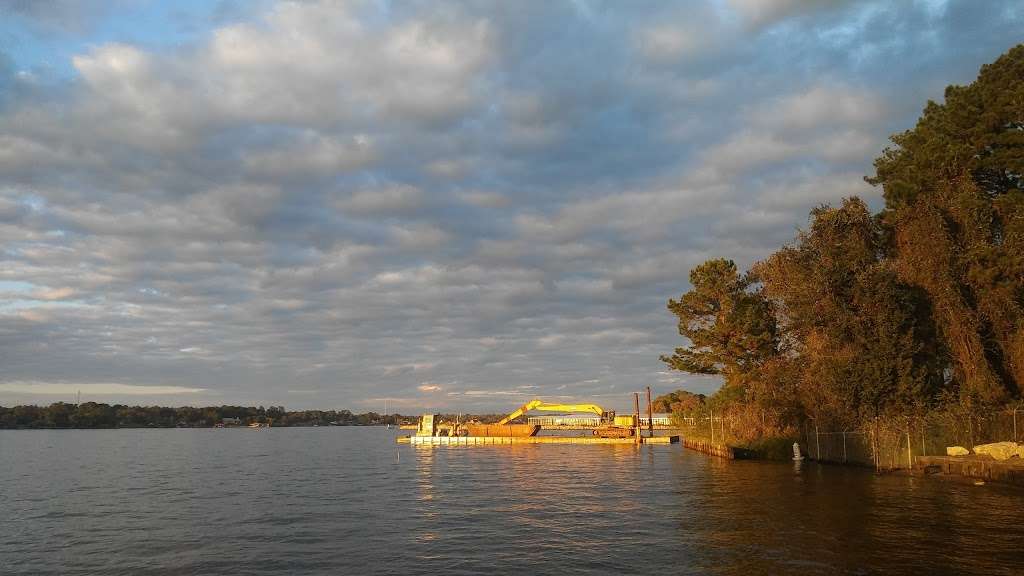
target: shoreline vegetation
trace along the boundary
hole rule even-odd
[[[133,406],[88,402],[77,404],[58,402],[47,406],[25,405],[10,407],[0,406],[0,429],[104,429],[127,428],[204,428],[242,426],[253,424],[270,425],[276,427],[321,426],[364,426],[398,424],[413,417],[396,414],[382,414],[371,412],[358,414],[347,410],[320,410],[288,411],[282,406],[260,407],[233,406],[183,407]]]
[[[375,412],[355,413],[348,410],[302,410],[288,411],[282,406],[259,407],[226,405],[201,407],[183,406],[179,407],[114,405],[92,402],[73,403],[57,402],[47,406],[21,405],[10,407],[0,406],[0,429],[107,429],[130,428],[191,428],[244,427],[258,424],[276,427],[353,426],[371,426],[398,425],[418,422],[419,415],[383,414]],[[494,422],[501,418],[499,414],[468,415],[442,414],[441,418],[453,420],[457,417],[467,420]]]
[[[690,271],[691,290],[667,304],[686,343],[661,359],[671,369],[689,373],[721,375],[724,385],[710,397],[681,391],[657,398],[656,409],[672,412],[678,424],[693,435],[754,450],[767,457],[788,457],[794,440],[813,458],[895,468],[908,465],[915,454],[945,454],[945,447],[1024,438],[1022,391],[1024,382],[1024,45],[1018,45],[981,70],[977,80],[968,86],[948,86],[943,104],[928,102],[915,128],[892,136],[892,143],[875,161],[875,174],[865,181],[881,188],[885,206],[874,214],[859,197],[845,198],[838,207],[823,205],[811,211],[808,226],[790,243],[743,272],[729,259],[710,259]]]

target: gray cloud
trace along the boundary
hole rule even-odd
[[[108,400],[138,401],[146,392],[189,390],[151,401],[263,403],[381,409],[386,398],[402,409],[497,410],[531,395],[598,400],[620,408],[637,387],[714,389],[715,379],[666,373],[656,357],[679,343],[664,301],[685,291],[687,270],[708,257],[730,256],[744,267],[789,240],[812,206],[858,193],[877,205],[879,195],[860,180],[892,131],[910,126],[927,97],[938,98],[945,83],[970,81],[978,67],[1016,43],[1021,17],[1010,2],[985,4],[998,19],[972,13],[968,3],[736,2],[688,6],[529,2],[484,4],[280,3],[243,15],[238,7],[194,44],[164,50],[108,41],[74,56],[75,77],[64,82],[0,65],[0,360],[6,370],[0,402],[47,401],[79,384]]]

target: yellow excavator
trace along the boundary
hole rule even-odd
[[[583,413],[587,412],[596,414],[604,421],[609,420],[609,413],[603,410],[601,407],[594,404],[566,404],[548,403],[544,402],[539,399],[533,399],[520,407],[497,422],[496,425],[504,425],[524,415],[531,410],[552,411],[571,413]],[[614,413],[611,413],[611,418],[614,419]]]
[[[593,434],[600,437],[629,437],[634,434],[635,426],[633,416],[617,417],[613,411],[607,411],[595,404],[568,404],[548,403],[534,398],[497,422],[496,426],[504,426],[532,410],[563,412],[568,413],[594,413],[600,418],[598,426],[594,428]]]
[[[494,424],[461,423],[441,422],[434,414],[424,414],[417,429],[416,436],[462,436],[487,437],[535,436],[542,426],[534,424],[513,424],[512,422],[533,410],[569,413],[591,413],[599,416],[599,424],[592,430],[595,436],[606,438],[615,438],[630,437],[634,435],[636,422],[633,415],[617,417],[613,411],[606,411],[596,404],[561,404],[544,402],[539,399],[533,399],[515,410]]]

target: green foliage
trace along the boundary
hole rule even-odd
[[[1024,45],[1017,45],[995,62],[982,67],[978,79],[967,87],[950,85],[945,92],[945,104],[928,102],[915,128],[891,137],[895,147],[887,148],[875,162],[876,175],[867,181],[883,186],[887,207],[893,209],[909,205],[920,195],[935,193],[945,183],[968,177],[987,195],[996,196],[1024,190],[1024,59]]]
[[[724,386],[703,404],[718,413],[742,414],[759,429],[778,432],[795,419],[811,417],[845,427],[882,414],[904,413],[933,400],[942,388],[946,356],[937,339],[926,296],[919,290],[901,282],[885,257],[883,229],[861,200],[850,197],[838,208],[823,206],[812,211],[810,229],[799,234],[795,242],[755,265],[752,272],[741,279],[731,262],[715,259],[698,267],[691,276],[695,289],[668,305],[680,318],[680,331],[690,339],[690,346],[679,348],[668,362],[674,369],[703,373],[720,373],[727,377]],[[714,358],[713,371],[698,359]],[[758,291],[749,291],[753,277],[759,280]],[[755,310],[756,313],[726,313],[730,310]]]
[[[672,356],[664,356],[660,358],[672,369],[701,374],[722,374],[728,384],[740,385],[746,377],[776,353],[777,339],[776,328],[769,304],[758,291],[751,291],[753,278],[739,276],[735,264],[727,259],[709,260],[690,272],[692,290],[682,295],[679,301],[669,300],[668,309],[677,316],[679,333],[690,341],[690,346],[677,348]]]
[[[925,303],[917,291],[901,283],[883,257],[880,227],[861,200],[853,198],[845,200],[840,208],[819,207],[813,211],[811,229],[799,235],[795,244],[780,250],[754,268],[764,284],[764,291],[781,315],[779,323],[787,346],[787,361],[797,364],[793,389],[807,414],[820,419],[832,418],[844,423],[902,409],[934,397],[942,383],[941,355],[934,345],[934,333]]]
[[[786,461],[791,460],[793,454],[792,445],[799,438],[795,435],[790,436],[767,436],[744,442],[737,443],[737,447],[747,450],[755,454],[757,458],[768,460]]]
[[[893,241],[890,248],[893,265],[901,280],[921,289],[929,297],[944,344],[951,354],[956,383],[964,400],[998,403],[1018,394],[1024,385],[1024,238],[1024,45],[1019,45],[980,71],[978,79],[967,87],[949,86],[943,104],[929,102],[915,128],[892,138],[894,145],[875,161],[876,175],[868,181],[883,187],[887,208],[882,215]]]
[[[668,307],[679,319],[679,333],[689,341],[663,360],[678,371],[724,375],[725,385],[703,405],[743,423],[735,437],[786,438],[789,424],[808,418],[848,429],[875,418],[897,420],[944,405],[952,395],[965,406],[1000,404],[1020,396],[1024,381],[1024,44],[982,69],[977,81],[966,87],[949,86],[944,104],[929,102],[915,129],[893,136],[893,144],[875,161],[876,175],[867,181],[882,186],[887,207],[874,217],[861,199],[848,198],[838,207],[821,206],[811,211],[810,228],[742,276],[730,260],[712,259],[691,271],[692,290]]]
[[[406,418],[398,414],[382,415],[374,412],[355,414],[347,410],[333,411],[312,410],[287,412],[283,406],[259,407],[228,406],[210,407],[187,407],[129,406],[87,402],[79,405],[64,403],[56,403],[46,407],[30,406],[0,407],[0,428],[71,428],[210,427],[222,423],[226,418],[239,419],[241,425],[272,422],[274,426],[373,425],[398,422]]]
[[[707,399],[706,404],[708,408],[721,414],[733,407],[744,403],[746,396],[745,389],[734,386],[723,386],[716,391],[712,396]]]
[[[659,396],[652,400],[653,411],[661,413],[675,413],[686,414],[695,413],[699,411],[703,408],[706,398],[704,394],[697,394],[681,389],[664,395]]]

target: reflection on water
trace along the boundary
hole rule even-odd
[[[682,574],[1024,574],[1022,493],[1019,489],[894,476],[876,476],[868,470],[791,463],[728,462],[670,446],[600,445],[426,446],[394,446],[394,431],[367,427],[263,430],[0,431],[0,572],[7,574],[293,574],[298,573],[495,574],[659,573]]]

